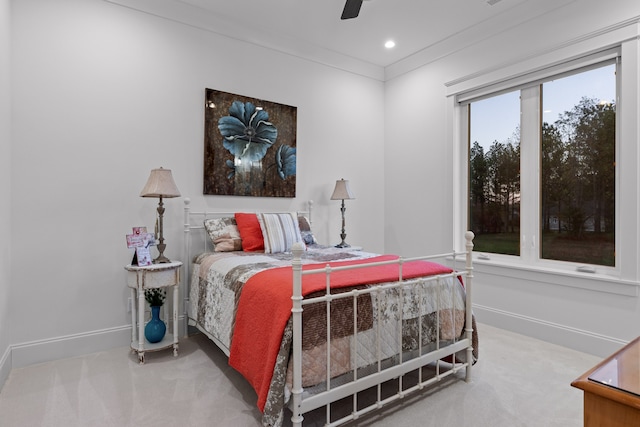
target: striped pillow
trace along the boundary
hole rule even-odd
[[[271,253],[290,252],[293,244],[297,242],[303,243],[296,214],[294,213],[262,213],[257,215],[258,217],[264,240],[265,253]]]

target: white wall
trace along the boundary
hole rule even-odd
[[[386,188],[385,249],[390,252],[403,250],[410,254],[420,253],[424,250],[449,250],[455,222],[451,193],[454,189],[453,172],[453,134],[450,101],[446,99],[446,83],[536,57],[542,53],[569,44],[590,44],[582,37],[640,16],[640,4],[635,0],[620,0],[612,3],[593,0],[583,0],[560,7],[554,12],[506,30],[497,37],[482,39],[470,46],[451,48],[450,53],[427,65],[387,81],[385,113],[385,184]],[[554,285],[537,279],[527,280],[523,276],[505,277],[505,271],[498,268],[484,274],[478,265],[474,290],[475,313],[481,321],[603,356],[638,335],[640,310],[638,298]],[[638,102],[637,85],[632,85],[626,95]],[[622,206],[638,204],[637,194],[634,200],[624,200]],[[638,61],[636,52],[627,60]],[[399,188],[406,189],[406,195],[394,190]]]
[[[387,82],[385,99],[385,250],[391,253],[400,253],[407,256],[416,256],[428,253],[444,253],[452,250],[452,231],[453,224],[452,207],[453,201],[452,197],[451,148],[447,141],[445,97],[445,88],[442,82],[447,76],[436,64]]]
[[[347,240],[375,251],[383,251],[383,209],[384,156],[383,147],[384,96],[383,83],[126,8],[99,0],[21,0],[12,3],[13,171],[12,179],[13,274],[10,313],[14,366],[116,345],[128,345],[130,319],[126,305],[129,294],[125,285],[123,266],[132,259],[124,238],[134,225],[153,226],[157,200],[137,197],[152,167],[170,168],[181,192],[192,199],[192,208],[227,211],[250,209],[287,210],[304,208],[308,199],[314,200],[316,232],[322,243],[338,243],[340,226],[339,202],[329,200],[336,178],[349,179],[358,199],[348,205]],[[298,107],[298,157],[297,198],[290,199],[202,196],[204,91],[206,87],[287,104]],[[173,259],[181,258],[183,198],[165,200],[166,255]]]
[[[9,70],[10,66],[10,0],[0,0],[0,388],[10,371],[10,334],[9,303],[11,276],[11,255],[10,251],[11,225],[10,211],[11,188],[10,184],[11,174],[11,149],[10,102],[11,96]]]

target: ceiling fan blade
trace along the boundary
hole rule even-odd
[[[354,18],[358,16],[361,7],[364,0],[346,0],[345,6],[341,18],[342,20]]]

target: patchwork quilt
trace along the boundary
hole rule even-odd
[[[462,336],[465,320],[464,289],[457,277],[447,276],[437,281],[417,277],[405,280],[402,288],[385,287],[385,276],[372,271],[366,283],[344,282],[343,287],[331,291],[338,294],[355,288],[366,289],[374,285],[376,291],[359,295],[356,302],[351,298],[333,300],[330,305],[330,342],[327,344],[327,316],[326,303],[320,302],[305,306],[303,314],[303,355],[302,360],[303,386],[306,390],[326,388],[327,346],[330,346],[330,377],[337,381],[356,368],[363,376],[370,365],[377,365],[378,357],[386,363],[395,364],[401,351],[404,359],[416,356],[419,348],[423,354]],[[238,369],[256,389],[259,409],[263,412],[263,425],[278,426],[282,424],[283,410],[290,395],[291,383],[290,353],[292,338],[292,326],[289,317],[291,304],[277,327],[266,323],[269,311],[275,306],[269,297],[281,280],[289,301],[291,293],[291,253],[267,254],[236,251],[228,252],[205,253],[196,257],[193,264],[189,300],[189,322],[210,337],[230,358],[231,365]],[[303,263],[307,268],[329,263],[333,266],[379,260],[378,255],[366,252],[310,245],[303,255]],[[309,276],[304,276],[302,289],[307,288],[305,300],[325,293],[305,282]],[[429,262],[431,274],[443,274],[452,270]],[[287,268],[281,279],[268,279],[270,273]],[[272,343],[264,344],[254,337],[273,334]],[[263,371],[256,372],[256,353],[264,366]],[[477,355],[477,339],[474,335],[474,360]],[[354,334],[354,308],[358,312]],[[246,284],[247,290],[244,301],[242,292]],[[266,295],[258,294],[261,288],[267,291]],[[419,265],[416,271],[427,267]],[[250,299],[248,289],[253,289]]]

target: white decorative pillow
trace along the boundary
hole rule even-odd
[[[264,253],[271,253],[290,252],[293,244],[300,241],[304,245],[300,230],[296,213],[263,213],[257,214],[264,240]]]
[[[204,226],[213,244],[215,252],[219,252],[242,251],[242,242],[235,218],[229,217],[225,217],[219,218],[208,219],[204,221]]]

